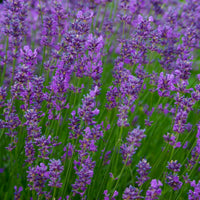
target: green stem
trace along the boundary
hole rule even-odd
[[[56,195],[56,187],[54,187],[54,191],[52,200],[54,200]]]
[[[119,183],[121,177],[124,171],[129,157],[127,157],[127,158],[120,173],[119,177],[115,186],[113,190],[113,194],[116,189]]]

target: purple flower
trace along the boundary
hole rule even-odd
[[[36,49],[35,48],[34,52],[31,50],[29,46],[25,46],[23,47],[25,48],[21,49],[21,53],[23,60],[22,62],[24,62],[22,63],[31,67],[34,67],[35,64],[36,66],[37,62],[37,58],[38,50]]]
[[[86,159],[85,157],[80,166],[80,162],[74,162],[75,166],[74,168],[78,177],[75,182],[72,186],[74,195],[76,194],[80,194],[83,198],[84,193],[85,194],[87,188],[88,187],[86,186],[91,184],[91,179],[93,176],[94,172],[95,162],[92,161],[91,157],[88,156]],[[81,154],[80,156],[82,157]]]
[[[52,159],[51,161],[50,159],[49,168],[49,180],[50,180],[48,184],[49,186],[58,188],[62,187],[61,178],[60,176],[62,172],[64,169],[65,168],[61,165],[61,161],[59,160]]]
[[[98,53],[102,48],[104,44],[103,37],[101,36],[97,38],[93,37],[92,33],[91,35],[90,33],[87,39],[85,44],[85,48],[89,50],[90,51],[95,51],[93,52]]]
[[[118,192],[116,191],[114,191],[113,196],[111,198],[109,197],[110,195],[108,192],[108,190],[105,190],[104,192],[105,198],[104,196],[104,200],[115,200],[115,197],[118,196]]]
[[[45,185],[49,178],[49,172],[47,171],[47,167],[44,163],[40,163],[40,165],[38,165],[35,167],[29,167],[29,170],[27,171],[28,175],[27,176],[27,180],[28,180],[30,184],[28,184],[28,185],[30,189],[30,190],[34,190],[38,193],[36,194],[39,195],[44,194],[43,187],[44,189]]]
[[[151,200],[158,199],[161,194],[161,190],[162,191],[160,187],[163,185],[160,180],[153,179],[151,182],[151,185],[147,191],[146,194],[145,200]]]
[[[166,179],[167,177],[166,183],[170,186],[171,186],[173,190],[179,190],[182,186],[183,183],[179,180],[179,176],[177,174],[173,174],[169,173],[168,175],[167,173]]]
[[[168,161],[168,166],[167,167],[168,169],[173,171],[174,172],[179,172],[180,170],[181,165],[180,162],[179,164],[177,160],[173,161],[172,159],[169,163]]]
[[[182,110],[178,112],[175,118],[174,126],[173,127],[173,131],[180,133],[183,133],[185,130],[185,126],[187,119],[188,115],[189,114],[185,111]]]
[[[172,74],[168,74],[164,75],[163,71],[162,73],[161,71],[160,76],[158,80],[158,84],[157,89],[158,87],[158,92],[159,96],[169,97],[170,95],[170,93],[173,89],[174,91],[174,75]]]
[[[123,162],[127,164],[127,165],[131,164],[132,160],[132,157],[135,153],[137,149],[138,146],[139,148],[140,144],[141,146],[140,141],[146,136],[144,135],[145,129],[139,129],[139,127],[135,128],[137,129],[133,129],[133,131],[129,132],[127,138],[126,137],[127,143],[122,144],[120,148],[120,152],[121,152],[123,158]]]
[[[137,186],[140,186],[144,183],[149,179],[148,174],[149,174],[149,170],[151,169],[150,165],[147,161],[146,159],[142,159],[142,161],[141,159],[136,167],[138,168],[137,171],[138,172],[140,176],[139,177],[137,176],[138,181],[135,182],[139,185]]]
[[[141,193],[138,188],[136,188],[131,185],[130,186],[126,188],[123,194],[122,199],[125,200],[143,199],[142,195],[141,197],[140,194]]]
[[[35,141],[35,145],[40,148],[38,149],[41,155],[38,155],[38,157],[45,159],[49,159],[49,156],[52,152],[52,148],[61,144],[61,142],[59,142],[55,141],[59,138],[57,137],[51,138],[50,134],[47,139],[45,136],[41,136],[40,138],[36,138]]]
[[[20,200],[21,193],[23,190],[24,189],[20,186],[17,190],[17,186],[14,186],[15,191],[14,196],[14,200]]]
[[[92,121],[94,120],[94,116],[98,114],[100,112],[94,107],[96,107],[95,96],[99,94],[98,93],[99,91],[97,86],[93,89],[95,90],[91,90],[89,94],[82,99],[82,103],[81,108],[78,108],[78,111],[79,117],[89,125],[93,125],[97,122]]]
[[[35,153],[35,151],[32,140],[28,141],[26,141],[25,144],[25,156],[28,158],[24,161],[29,163],[31,163],[29,164],[33,163],[34,160],[36,160]]]
[[[191,200],[196,200],[200,199],[200,182],[199,180],[197,184],[196,185],[195,180],[190,182],[191,187],[195,188],[194,189],[194,191],[190,190],[189,189],[188,199]]]

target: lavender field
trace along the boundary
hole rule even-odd
[[[200,200],[200,0],[57,0],[4,0],[0,5],[0,144],[0,200],[122,200],[156,200]]]

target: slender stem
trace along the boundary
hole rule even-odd
[[[121,177],[123,173],[127,163],[129,157],[127,157],[122,169],[120,173],[119,177],[113,191],[113,194],[116,189],[119,183]]]
[[[56,188],[55,186],[53,196],[52,200],[54,200],[56,195]]]

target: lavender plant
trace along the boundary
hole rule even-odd
[[[183,199],[198,200],[200,196],[200,178],[199,174],[200,166],[200,68],[200,28],[199,24],[200,16],[200,5],[198,0],[146,0],[82,0],[78,1],[50,0],[4,0],[0,5],[0,116],[0,199],[24,199],[39,200],[48,199],[71,200],[82,199],[113,200],[122,199],[126,200],[139,199],[153,200],[158,199]]]

